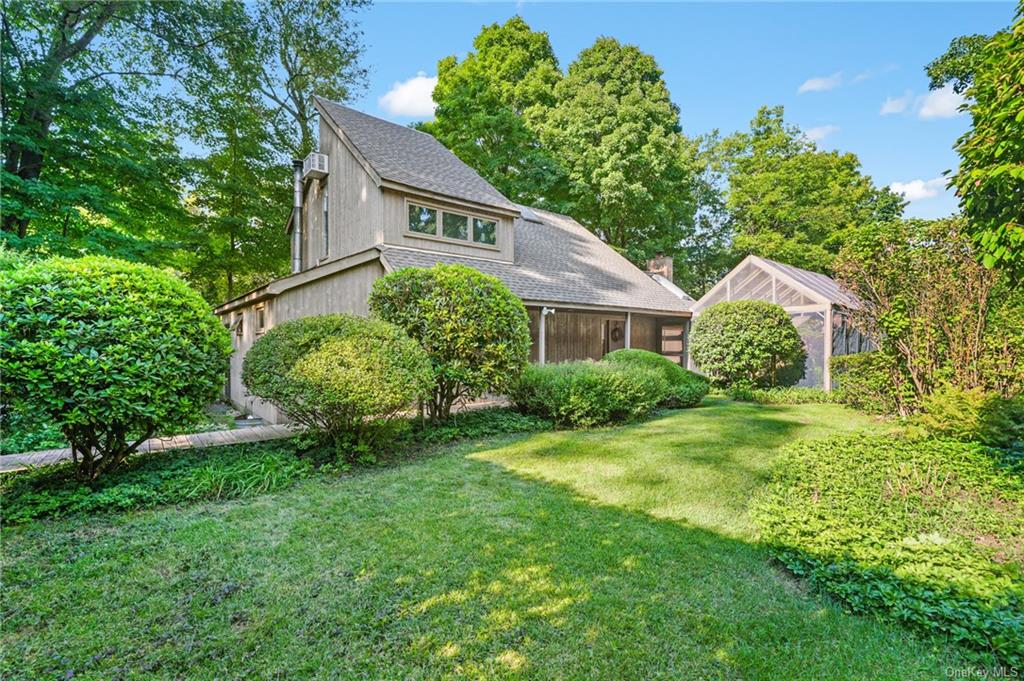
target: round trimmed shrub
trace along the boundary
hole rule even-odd
[[[751,509],[764,543],[788,569],[838,598],[851,610],[907,624],[928,632],[938,632],[1019,668],[1024,662],[1024,551],[1020,542],[1024,521],[1024,480],[1003,466],[996,451],[977,444],[944,440],[855,435],[792,444]]]
[[[680,366],[666,357],[653,352],[641,349],[619,349],[608,354],[602,359],[609,364],[645,368],[662,373],[669,386],[668,393],[660,406],[672,408],[683,408],[697,406],[709,391],[709,383],[707,379]]]
[[[398,415],[431,389],[432,374],[429,358],[420,346],[395,325],[379,320],[339,314],[300,318],[280,324],[263,335],[248,352],[243,363],[242,379],[250,393],[273,404],[292,421],[308,428],[311,433],[331,442],[338,453],[351,457],[355,452],[366,453],[369,448],[379,444],[390,433]]]
[[[718,303],[704,310],[696,319],[693,325],[690,351],[695,363],[717,386],[775,387],[792,385],[803,377],[806,352],[798,332],[789,316],[781,306],[769,302],[750,300]]]
[[[465,266],[439,264],[429,269],[407,268],[387,275],[375,281],[369,300],[370,310],[377,316],[400,327],[423,346],[432,361],[435,383],[427,407],[431,418],[449,418],[452,406],[459,400],[476,398],[487,392],[503,393],[513,385],[528,362],[530,345],[529,319],[524,305],[500,280]]]
[[[529,365],[510,392],[510,397],[519,411],[551,420],[560,425],[583,428],[612,423],[633,421],[645,417],[664,400],[670,389],[669,383],[660,371],[638,366],[616,365],[600,362],[583,361],[541,366]]]
[[[45,419],[58,427],[73,451],[79,477],[92,480],[117,466],[147,438],[186,426],[201,415],[206,405],[217,398],[225,378],[231,349],[230,336],[202,298],[179,279],[153,267],[99,257],[75,259],[59,258],[30,262],[0,274],[0,372],[3,376],[0,399],[7,409]]]

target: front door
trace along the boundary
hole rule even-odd
[[[606,319],[604,325],[604,354],[620,349],[625,348],[626,343],[625,332],[625,321],[620,319]]]

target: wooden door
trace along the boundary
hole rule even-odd
[[[625,348],[626,343],[625,330],[625,321],[620,319],[606,319],[603,330],[604,340],[604,354],[620,349]]]

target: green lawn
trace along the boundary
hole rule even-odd
[[[1,676],[5,678],[133,678],[398,678],[481,677],[646,679],[651,678],[942,678],[945,668],[966,666],[955,650],[897,628],[846,614],[777,571],[757,545],[745,509],[781,445],[793,439],[873,426],[863,417],[834,405],[765,407],[710,400],[709,406],[672,414],[638,426],[588,432],[545,433],[453,447],[415,461],[342,479],[307,481],[286,492],[244,500],[154,510],[77,522],[36,523],[4,532]]]

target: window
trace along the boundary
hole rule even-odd
[[[238,312],[235,316],[234,326],[235,334],[237,337],[241,338],[243,334],[243,328],[244,312]]]
[[[326,259],[329,255],[330,238],[329,227],[329,219],[328,196],[326,191],[322,191],[322,257]]]
[[[463,240],[468,240],[468,216],[445,212],[443,214],[443,236],[447,238]]]
[[[255,331],[257,335],[264,333],[266,320],[265,315],[265,305],[261,304],[255,308]]]
[[[478,243],[493,245],[496,243],[496,222],[479,218],[473,218],[473,240]]]
[[[437,210],[412,204],[409,204],[409,229],[414,232],[433,235],[437,235]]]
[[[427,235],[454,241],[472,242],[477,244],[492,246],[496,245],[497,222],[493,220],[409,203],[409,231],[416,234]]]

